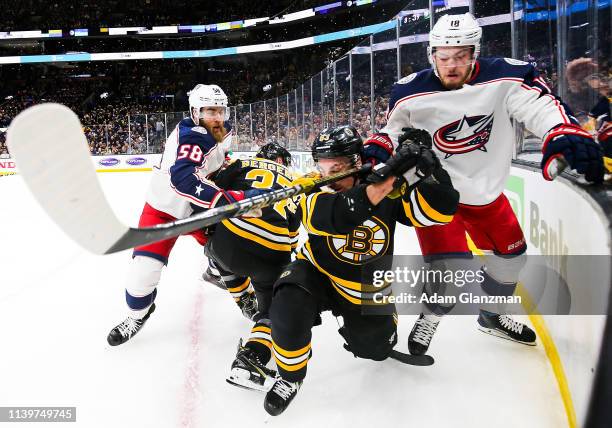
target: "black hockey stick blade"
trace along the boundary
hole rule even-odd
[[[433,357],[429,355],[413,355],[401,352],[393,349],[390,354],[390,358],[400,362],[408,365],[421,366],[429,366],[433,365],[435,361]]]

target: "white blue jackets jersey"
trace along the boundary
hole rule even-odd
[[[525,62],[504,58],[482,58],[476,62],[473,77],[458,90],[445,89],[431,68],[403,78],[394,85],[390,99],[386,127],[381,131],[388,133],[395,145],[404,127],[426,129],[432,137],[435,151],[460,194],[460,204],[483,205],[493,202],[502,192],[510,170],[511,159],[515,149],[515,137],[511,119],[522,122],[528,130],[541,139],[555,125],[566,123],[577,123],[566,106],[553,95],[533,66]]]
[[[199,211],[209,208],[213,199],[221,190],[210,180],[210,176],[218,171],[225,162],[226,153],[232,138],[232,131],[228,132],[222,143],[217,143],[204,127],[196,126],[190,118],[182,120],[168,137],[160,166],[153,169],[153,174],[146,199],[148,204],[157,210],[167,213],[178,219],[188,217],[195,211]],[[229,129],[229,124],[225,123],[226,129]]]

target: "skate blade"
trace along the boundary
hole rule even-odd
[[[220,289],[227,291],[226,287],[222,282],[218,281],[214,278],[204,273],[201,279],[205,282],[211,285],[213,285]]]
[[[266,387],[250,382],[243,383],[229,377],[227,379],[226,377],[226,382],[232,385],[239,387],[243,389],[261,392],[267,393],[271,388],[271,386]]]
[[[233,385],[244,389],[258,391],[267,393],[272,387],[274,383],[272,380],[267,386],[265,381],[263,385],[247,380],[240,376],[240,374],[245,374],[249,375],[249,373],[242,370],[237,369],[238,374],[233,372],[225,379],[228,383]]]
[[[479,325],[478,330],[486,334],[492,335],[493,336],[511,341],[517,343],[523,344],[529,346],[536,346],[537,342],[527,342],[514,339],[507,335],[495,329],[487,328]]]

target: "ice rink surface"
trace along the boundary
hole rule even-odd
[[[308,376],[295,400],[283,415],[268,420],[263,407],[264,394],[240,389],[225,383],[239,337],[247,335],[251,324],[244,319],[228,294],[200,279],[206,263],[200,246],[189,236],[179,239],[158,288],[157,309],[144,328],[134,339],[119,347],[110,347],[105,340],[109,330],[125,318],[124,279],[131,253],[96,257],[80,249],[53,224],[35,202],[19,176],[0,177],[1,210],[0,280],[0,406],[77,406],[77,422],[64,424],[70,427],[374,427],[567,427],[567,421],[553,372],[541,344],[531,348],[489,336],[476,330],[476,317],[448,317],[440,325],[430,350],[437,362],[431,367],[413,367],[391,360],[380,362],[357,359],[343,349],[336,321],[329,313],[313,332],[313,356],[308,367]],[[98,174],[108,199],[122,220],[131,225],[137,224],[150,174],[136,172]],[[399,226],[395,254],[418,254],[418,245],[412,230]],[[400,316],[398,349],[407,352],[406,341],[415,316]]]

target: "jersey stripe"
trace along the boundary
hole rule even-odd
[[[404,212],[406,216],[410,221],[414,227],[424,227],[423,225],[416,220],[412,212],[411,202],[406,200],[402,199],[402,205],[404,209]]]
[[[282,244],[275,242],[273,242],[260,236],[242,229],[238,226],[226,220],[227,221],[223,221],[223,225],[229,230],[235,234],[249,240],[257,243],[267,248],[278,251],[283,251],[290,252],[292,248],[290,244]]]
[[[446,215],[439,212],[432,208],[425,199],[420,192],[416,188],[417,200],[419,205],[423,212],[428,218],[437,223],[442,224],[448,223],[452,221],[453,217],[452,215]]]

